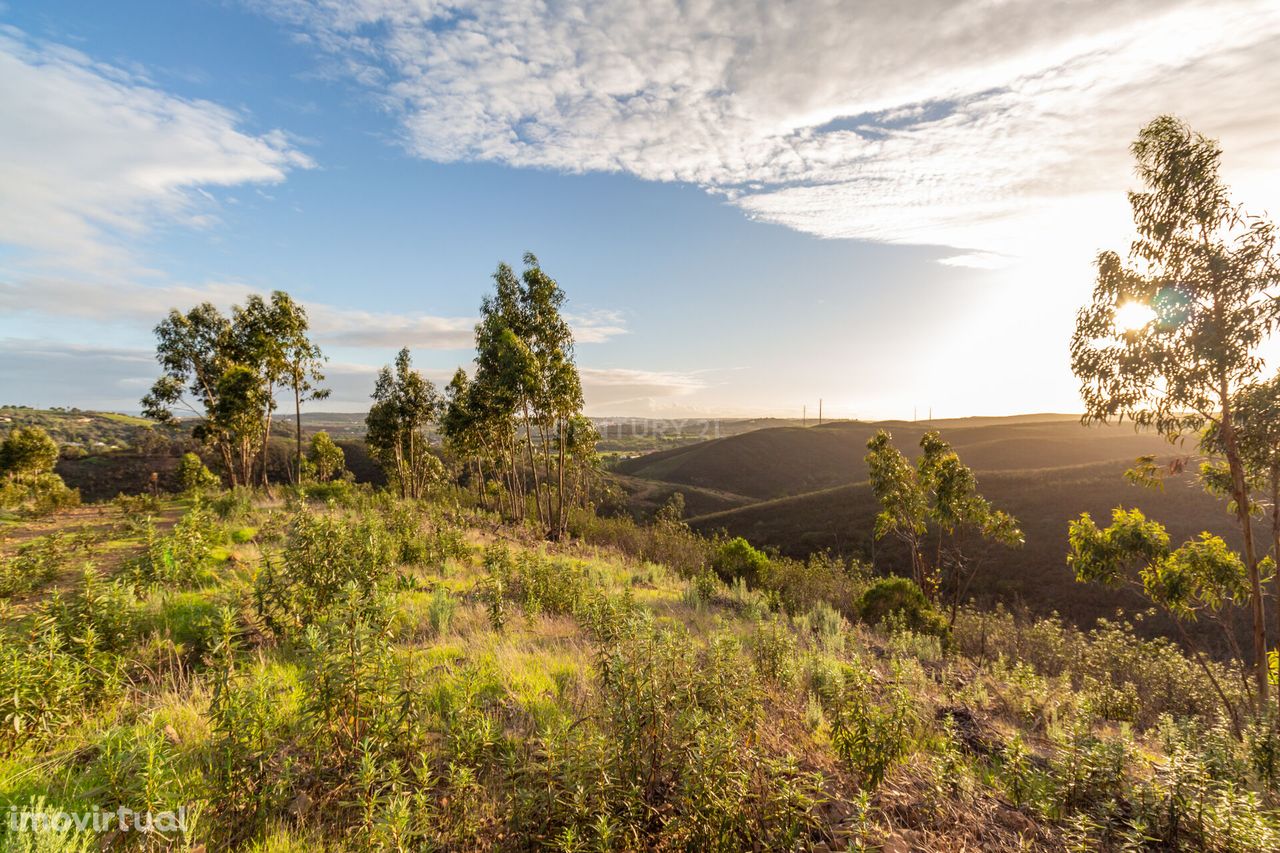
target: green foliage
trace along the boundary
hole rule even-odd
[[[933,607],[918,586],[911,579],[894,576],[880,579],[870,584],[864,591],[856,607],[862,620],[873,625],[878,625],[888,619],[892,620],[915,632],[944,636],[949,633],[945,619]]]
[[[364,595],[388,582],[394,557],[392,539],[376,516],[353,521],[340,517],[303,512],[296,513],[291,521],[282,553],[264,555],[263,565],[254,581],[253,596],[257,611],[273,631],[288,636],[311,624],[335,602],[350,583]]]
[[[42,517],[63,508],[79,505],[79,493],[66,487],[62,479],[54,471],[59,452],[57,443],[40,427],[20,427],[12,430],[0,445],[0,509],[14,510],[31,517]]]
[[[0,445],[0,475],[17,478],[33,476],[52,472],[58,459],[59,451],[57,443],[40,427],[20,427],[11,431]]]
[[[831,740],[837,754],[853,772],[857,773],[866,788],[873,790],[879,786],[889,772],[908,752],[915,723],[915,710],[910,698],[902,688],[891,685],[880,700],[874,695],[870,676],[861,666],[844,664],[840,670],[840,679],[820,692],[831,727]]]
[[[132,562],[131,572],[134,578],[143,584],[186,585],[195,583],[209,566],[214,547],[223,540],[223,535],[208,511],[197,504],[181,517],[167,535],[159,534],[153,525],[148,528],[145,554]]]
[[[458,605],[457,600],[446,587],[438,587],[433,591],[428,605],[427,616],[427,621],[431,634],[438,637],[447,631]]]
[[[183,313],[175,309],[155,327],[158,360],[164,372],[141,402],[146,416],[162,423],[176,422],[175,409],[180,407],[202,414],[192,434],[217,452],[232,487],[266,484],[265,458],[261,458],[276,405],[275,388],[288,387],[294,391],[296,416],[303,399],[320,399],[328,393],[314,385],[323,379],[318,370],[324,356],[308,338],[306,312],[285,293],[276,290],[268,301],[257,295],[250,296],[243,307],[235,307],[229,320],[212,304],[204,303]],[[301,440],[299,431],[297,454],[301,457]]]
[[[431,485],[443,478],[443,467],[439,460],[430,450],[425,428],[436,419],[440,399],[434,385],[413,368],[409,351],[406,347],[397,354],[394,369],[385,366],[378,376],[373,396],[374,402],[366,419],[366,441],[372,454],[402,498],[425,498]]]
[[[316,479],[322,482],[328,482],[335,479],[341,479],[347,475],[345,460],[345,454],[342,448],[332,441],[328,433],[324,431],[319,431],[312,436],[307,457],[314,468]]]
[[[500,484],[494,493],[509,518],[523,520],[530,510],[525,497],[532,497],[533,513],[550,539],[561,539],[567,529],[571,507],[583,498],[596,462],[595,447],[600,435],[581,413],[583,401],[579,374],[574,360],[572,331],[561,313],[565,297],[557,282],[542,270],[534,254],[524,254],[525,271],[519,276],[504,262],[494,274],[495,294],[484,298],[475,332],[476,368],[473,380],[459,369],[450,383],[440,426],[449,447],[473,465],[480,485],[487,469],[492,480]]]
[[[178,474],[179,483],[183,492],[189,494],[197,494],[217,489],[221,484],[220,478],[207,468],[204,463],[197,454],[189,452],[183,455],[179,463]]]
[[[92,544],[92,539],[59,531],[21,545],[12,556],[0,556],[0,599],[26,594],[44,585],[55,578],[77,551],[87,551]]]
[[[1205,533],[1175,549],[1171,549],[1169,537],[1162,525],[1146,519],[1140,511],[1117,508],[1113,511],[1113,525],[1100,530],[1087,513],[1070,523],[1068,565],[1074,570],[1078,581],[1093,581],[1110,585],[1128,584],[1137,588],[1151,601],[1179,621],[1195,619],[1199,613],[1217,614],[1226,606],[1247,602],[1250,596],[1248,571],[1238,555],[1218,537]],[[1237,728],[1239,724],[1234,705],[1199,652],[1198,648],[1184,632],[1183,638],[1200,659],[1207,675],[1214,683]],[[1223,623],[1223,631],[1231,632],[1230,623]],[[1228,633],[1228,640],[1233,643],[1235,638]]]
[[[711,567],[722,580],[728,583],[740,578],[751,588],[759,587],[761,577],[767,570],[769,559],[767,555],[755,549],[743,537],[736,537],[718,545],[711,562]]]
[[[954,601],[957,605],[965,577],[972,573],[957,541],[958,534],[968,531],[1011,548],[1022,545],[1025,538],[1013,517],[995,508],[977,492],[977,478],[936,430],[925,433],[920,442],[922,453],[915,466],[891,444],[891,434],[881,429],[868,442],[866,459],[871,488],[882,508],[874,523],[877,538],[893,533],[909,547],[914,581],[933,599],[944,580],[949,581]],[[936,543],[932,559],[926,555],[923,543],[932,530]]]
[[[1258,556],[1253,547],[1249,470],[1233,414],[1237,396],[1256,380],[1263,364],[1258,352],[1280,314],[1275,266],[1275,228],[1269,221],[1245,215],[1232,201],[1220,175],[1221,147],[1173,116],[1163,114],[1144,126],[1131,148],[1144,189],[1129,193],[1136,233],[1127,264],[1116,252],[1100,252],[1092,301],[1078,312],[1071,348],[1072,369],[1079,381],[1088,421],[1131,420],[1173,438],[1214,425],[1200,445],[1204,453],[1220,452],[1227,467],[1228,494],[1244,536],[1244,558],[1254,632],[1255,683],[1259,700],[1267,696],[1265,621]],[[1147,306],[1154,317],[1137,329],[1117,326],[1117,311],[1131,302]],[[1227,486],[1221,479],[1211,488]]]

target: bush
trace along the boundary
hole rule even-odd
[[[376,516],[353,521],[344,518],[300,512],[293,517],[281,556],[267,555],[254,584],[254,599],[257,610],[272,630],[287,635],[310,624],[337,599],[344,587],[352,583],[364,595],[388,581],[393,561],[392,541]]]
[[[183,492],[189,494],[197,494],[219,488],[221,484],[220,478],[208,469],[197,454],[189,452],[182,456],[178,470],[178,479]]]
[[[18,548],[17,552],[11,557],[0,557],[0,599],[25,594],[39,588],[53,579],[64,567],[76,550],[87,548],[88,540],[59,531],[34,540]]]
[[[712,560],[712,568],[723,581],[730,583],[740,578],[750,587],[755,588],[760,585],[760,580],[769,567],[769,558],[763,553],[754,548],[743,537],[736,537],[718,545]]]
[[[946,636],[948,631],[945,619],[933,608],[917,585],[909,579],[895,576],[874,581],[863,593],[858,602],[857,609],[861,619],[868,624],[879,625],[888,619],[916,633]]]
[[[148,525],[146,553],[132,563],[132,575],[138,582],[168,585],[184,585],[194,583],[207,567],[215,545],[222,540],[222,534],[207,511],[197,504],[181,517],[168,535],[160,535],[152,525]]]
[[[10,509],[31,517],[42,517],[60,509],[79,505],[80,500],[79,491],[69,489],[54,470],[58,457],[58,445],[42,428],[33,426],[14,428],[0,445],[0,509]]]

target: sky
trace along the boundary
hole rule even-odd
[[[210,301],[226,309],[249,294],[284,289],[307,306],[334,395],[317,410],[364,411],[377,369],[408,345],[419,368],[438,383],[472,360],[471,330],[495,266],[532,250],[565,290],[589,414],[683,418],[814,414],[821,397],[827,417],[899,418],[1080,410],[1067,352],[1075,311],[1089,299],[1097,251],[1126,250],[1133,234],[1125,192],[1135,186],[1128,143],[1152,116],[1172,112],[1223,144],[1225,176],[1249,211],[1280,213],[1280,4],[1272,0],[798,0],[794,2],[648,1],[216,0],[92,3],[0,0],[0,402],[132,411],[158,373],[151,330],[168,310]]]

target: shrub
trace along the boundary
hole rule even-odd
[[[906,755],[915,723],[915,711],[909,696],[900,686],[889,686],[883,700],[879,701],[872,695],[870,674],[860,666],[846,664],[841,667],[841,675],[838,685],[833,684],[824,691],[828,699],[826,708],[831,726],[831,740],[837,754],[852,771],[858,774],[867,790],[877,788],[892,768]]]
[[[439,636],[447,631],[458,604],[457,600],[446,587],[440,586],[432,592],[427,611],[427,621],[433,636]]]
[[[336,600],[345,586],[352,584],[363,593],[368,593],[388,580],[393,559],[392,542],[381,523],[374,516],[352,521],[344,518],[300,512],[293,517],[281,556],[265,555],[263,566],[255,579],[253,596],[257,610],[272,630],[286,635],[311,623]]]
[[[0,444],[0,509],[10,509],[32,518],[47,515],[59,509],[78,505],[80,500],[79,491],[69,489],[54,470],[58,457],[58,445],[41,427],[15,427]]]
[[[221,484],[220,478],[208,469],[197,454],[189,452],[181,457],[178,470],[178,479],[183,492],[189,494],[197,494],[219,488]]]
[[[917,633],[945,636],[948,632],[945,620],[932,606],[918,586],[909,579],[895,576],[877,580],[865,590],[859,600],[857,609],[862,620],[872,625],[878,625],[890,618],[895,622]]]
[[[138,582],[171,585],[183,585],[193,583],[207,566],[215,546],[222,538],[222,534],[207,511],[199,503],[180,518],[168,535],[160,535],[152,525],[148,525],[146,553],[132,563],[132,575]]]
[[[209,509],[223,522],[244,518],[251,513],[253,506],[253,491],[245,487],[241,486],[226,491],[210,500],[208,504]]]
[[[752,588],[759,586],[761,578],[769,567],[769,558],[763,553],[754,548],[743,537],[736,537],[720,544],[716,549],[712,562],[712,568],[724,582],[730,583],[739,578],[743,579]]]
[[[0,557],[0,599],[26,594],[51,581],[64,567],[74,552],[87,546],[87,540],[58,531],[25,544],[11,557]]]

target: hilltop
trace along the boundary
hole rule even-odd
[[[790,427],[758,430],[622,461],[616,470],[632,476],[731,492],[764,500],[847,484],[866,479],[866,441],[880,429],[890,430],[898,446],[909,452],[925,432],[937,428],[976,472],[1050,468],[1134,458],[1146,454],[1168,455],[1171,445],[1152,433],[1135,432],[1133,425],[1082,426],[1074,415],[982,418],[930,422],[838,422],[808,428]]]
[[[41,427],[64,448],[69,447],[85,454],[137,446],[146,436],[157,432],[157,425],[147,419],[127,414],[67,408],[39,409],[23,406],[0,406],[0,434],[17,427],[34,426]]]

